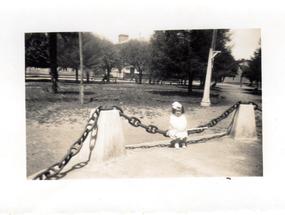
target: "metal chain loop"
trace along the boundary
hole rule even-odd
[[[153,125],[149,125],[148,127],[147,125],[146,131],[153,134],[157,133],[158,127],[157,127]]]
[[[59,174],[62,169],[68,164],[72,157],[73,157],[79,153],[82,147],[85,140],[92,129],[96,129],[98,118],[100,113],[100,109],[98,108],[97,108],[88,120],[84,131],[80,137],[69,149],[66,154],[61,161],[54,164],[42,172],[36,175],[33,179],[34,180],[47,180],[52,178]]]
[[[202,132],[209,128],[213,127],[226,118],[234,111],[238,108],[240,104],[253,104],[255,107],[255,109],[261,111],[261,109],[256,103],[252,102],[243,102],[239,101],[233,105],[225,111],[219,116],[218,117],[211,120],[207,123],[199,126],[197,128],[191,129],[187,131],[188,135]],[[127,119],[130,124],[135,127],[140,127],[144,128],[147,132],[152,133],[152,134],[159,133],[166,137],[169,137],[166,130],[164,131],[157,128],[159,127],[152,125],[144,125],[138,118],[134,117],[130,117],[123,113],[122,109],[116,106],[112,107],[115,108],[119,110],[120,114],[123,118]]]
[[[157,126],[153,125],[146,125],[142,124],[138,118],[134,117],[130,117],[123,113],[123,111],[120,107],[116,106],[99,106],[94,112],[88,120],[84,131],[80,137],[70,148],[66,154],[61,161],[54,164],[53,165],[37,175],[32,179],[37,180],[37,179],[42,180],[46,180],[54,177],[59,174],[62,169],[66,166],[71,159],[73,157],[79,153],[82,147],[84,142],[88,135],[93,129],[97,130],[97,123],[100,113],[100,111],[105,110],[118,110],[120,114],[123,118],[127,119],[130,124],[135,127],[141,127],[145,129],[149,133],[153,134],[157,133],[161,134],[166,137],[169,137],[166,130],[160,130]],[[201,125],[196,128],[187,131],[188,135],[196,133],[200,133],[211,127],[215,126],[221,121],[228,117],[232,112],[238,108],[240,104],[250,104],[254,105],[254,110],[263,111],[256,103],[252,102],[242,103],[244,102],[239,101],[228,109],[218,117],[211,120],[207,124]],[[156,144],[158,145],[146,146],[137,146],[139,147],[131,146],[125,148],[127,149],[132,149],[143,148],[145,149],[157,147],[168,147],[170,144]],[[198,140],[187,141],[186,144],[193,144],[199,142],[206,142],[207,140],[223,136],[228,133],[222,135],[218,135],[214,137],[203,138]]]
[[[135,127],[139,127],[141,125],[141,121],[137,118],[135,117],[131,117],[128,121],[131,125]]]

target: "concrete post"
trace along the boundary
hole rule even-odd
[[[205,82],[205,84],[203,93],[203,97],[200,105],[202,106],[206,106],[207,107],[211,105],[210,96],[210,92],[211,82],[212,72],[213,60],[214,58],[217,53],[214,54],[215,45],[216,39],[217,31],[215,28],[213,31],[211,46],[209,52],[207,68]]]
[[[255,118],[254,106],[250,104],[241,104],[238,109],[235,117],[234,120],[233,126],[231,130],[230,135],[236,139],[257,139],[256,125]]]
[[[108,110],[104,111],[101,111],[100,114],[98,121],[98,129],[97,138],[93,152],[92,157],[92,161],[93,159],[100,162],[103,161],[126,154],[125,153],[125,140],[123,130],[122,122],[118,110]]]

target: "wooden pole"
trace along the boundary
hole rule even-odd
[[[77,33],[79,34],[79,48],[80,64],[80,77],[81,75],[80,82],[80,96],[79,94],[80,100],[80,104],[83,105],[84,103],[84,92],[83,77],[83,60],[82,45],[82,34],[81,32]]]

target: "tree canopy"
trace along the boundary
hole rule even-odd
[[[243,76],[247,78],[252,82],[256,82],[256,86],[258,89],[260,82],[261,84],[262,76],[262,70],[261,65],[262,67],[261,60],[261,47],[259,47],[254,53],[253,57],[248,61],[249,63],[247,64],[249,65],[244,67],[244,71]]]
[[[148,42],[144,41],[135,40],[131,40],[127,42],[119,45],[118,47],[120,51],[121,59],[125,65],[130,65],[134,67],[139,73],[139,78],[138,83],[141,84],[142,82],[143,71],[149,70],[150,62],[150,47]]]
[[[212,35],[212,30],[170,30],[166,31],[156,31],[151,40],[152,51],[151,60],[151,67],[155,75],[163,79],[169,79],[174,78],[188,80],[188,88],[190,92],[192,89],[192,81],[195,79],[200,79],[202,84],[205,78],[205,75]],[[235,61],[230,51],[229,47],[227,47],[227,43],[230,39],[228,30],[218,30],[218,32],[215,50],[221,51],[221,54],[215,59],[214,64],[213,77],[217,79],[222,75],[227,76],[232,70],[227,70],[227,66]]]
[[[118,68],[119,70],[125,66],[133,66],[139,73],[138,83],[142,83],[143,74],[149,74],[150,79],[168,80],[173,79],[178,79],[188,83],[188,89],[190,93],[192,89],[192,83],[194,79],[200,79],[200,84],[204,82],[209,52],[212,36],[212,30],[167,30],[163,31],[155,31],[150,40],[150,41],[131,40],[125,43],[114,45],[114,44],[91,33],[83,33],[83,47],[84,69],[88,78],[90,69],[95,73],[106,73],[108,82],[112,68]],[[26,33],[25,40],[26,67],[31,67],[50,68],[51,64],[50,33]],[[79,68],[79,50],[78,33],[71,32],[69,33],[54,33],[56,40],[56,48],[56,62],[52,64],[57,66],[58,70],[66,68],[72,68],[77,72]],[[213,79],[218,81],[225,76],[233,76],[236,72],[238,66],[228,67],[235,62],[235,61],[227,44],[230,39],[229,30],[218,30],[215,50],[221,51],[221,54],[215,57],[213,68]],[[251,66],[256,71],[258,70],[257,65],[254,60]],[[258,57],[258,53],[256,53],[256,60]],[[54,71],[51,75],[56,75]],[[253,76],[248,73],[248,76]]]

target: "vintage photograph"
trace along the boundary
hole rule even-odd
[[[26,175],[28,180],[49,180],[111,178],[213,177],[224,177],[230,181],[232,177],[249,176],[263,177],[262,116],[262,80],[261,57],[262,44],[261,29],[253,28],[244,29],[159,29],[151,31],[121,32],[108,35],[101,32],[25,32],[25,79],[26,131]]]

